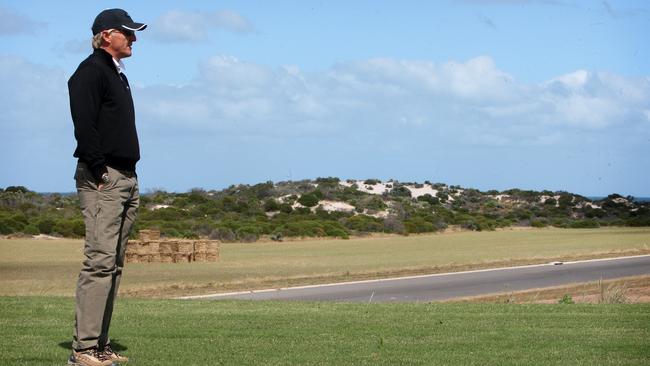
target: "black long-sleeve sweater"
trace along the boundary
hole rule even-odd
[[[128,82],[125,77],[121,78],[113,61],[112,56],[102,49],[98,49],[81,63],[68,82],[71,112],[74,125],[74,133],[78,144],[73,156],[89,166],[95,178],[98,182],[108,166],[117,169],[135,172],[136,163],[140,158],[139,145],[135,122],[134,106]]]

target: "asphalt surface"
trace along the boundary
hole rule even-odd
[[[650,255],[642,256],[547,264],[430,275],[352,282],[244,292],[186,297],[217,300],[232,299],[263,300],[328,301],[349,302],[425,302],[463,297],[500,293],[563,285],[632,276],[650,274]]]

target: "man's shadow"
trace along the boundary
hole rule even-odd
[[[120,342],[116,339],[112,339],[110,344],[111,344],[112,349],[117,352],[122,352],[128,350],[128,347],[125,346],[119,343]],[[58,343],[58,346],[65,349],[70,350],[72,349],[72,341],[66,341]]]

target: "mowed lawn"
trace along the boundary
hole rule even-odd
[[[363,304],[274,302],[153,300],[127,298],[118,301],[113,319],[112,333],[114,346],[132,359],[128,365],[379,365],[650,365],[650,305],[560,305],[468,304]],[[60,297],[0,297],[0,365],[63,365],[69,353],[74,303],[73,299]]]
[[[410,274],[426,273],[531,263],[542,263],[549,260],[566,260],[607,255],[650,253],[650,228],[602,228],[598,229],[548,229],[510,230],[490,232],[464,232],[403,237],[397,236],[343,240],[313,240],[278,243],[222,244],[221,259],[215,263],[131,263],[126,266],[120,292],[125,295],[165,297],[187,294],[319,283]],[[55,295],[72,296],[82,257],[83,240],[16,240],[0,240],[0,295]]]

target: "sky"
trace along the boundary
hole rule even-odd
[[[333,177],[344,179],[394,179],[404,182],[437,182],[484,190],[524,189],[566,191],[589,196],[615,194],[650,197],[650,4],[644,1],[497,0],[451,1],[93,1],[0,1],[0,187],[22,185],[39,192],[74,192],[75,144],[66,82],[91,49],[91,24],[101,10],[116,7],[126,9],[135,21],[147,23],[149,28],[138,33],[132,57],[124,59],[133,94],[142,157],[137,168],[142,193],[158,189],[183,193],[193,188],[222,189],[231,185]]]

